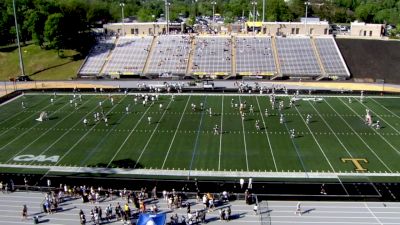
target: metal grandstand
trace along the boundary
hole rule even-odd
[[[310,37],[303,37],[289,38],[277,37],[276,40],[278,56],[279,61],[283,75],[287,76],[314,77],[320,76],[322,73],[317,60],[315,53],[312,48],[311,41]]]
[[[81,75],[96,75],[100,74],[101,70],[107,59],[111,51],[115,46],[115,38],[108,38],[104,40],[100,40],[91,50],[89,54],[83,64],[78,73]]]
[[[195,37],[195,43],[196,47],[195,48],[192,70],[193,74],[203,76],[203,75],[220,76],[226,76],[231,73],[232,57],[231,37],[213,36],[205,36],[203,37]]]
[[[191,41],[189,36],[185,35],[169,35],[167,36],[161,36],[157,37],[155,45],[153,50],[149,58],[147,74],[157,74],[161,75],[165,73],[174,74],[185,75],[187,67]]]
[[[297,36],[291,37],[245,36],[200,36],[178,35],[169,35],[167,36],[147,36],[141,37],[137,36],[121,37],[117,39],[109,39],[99,42],[92,50],[82,66],[78,74],[83,76],[96,75],[116,76],[125,75],[154,75],[158,76],[171,75],[207,77],[220,77],[227,78],[238,75],[243,76],[269,77],[273,79],[279,77],[318,79],[328,78],[337,79],[345,79],[350,77],[349,71],[338,47],[334,39],[330,36],[314,37]]]
[[[141,74],[143,70],[148,55],[151,49],[151,45],[153,38],[152,36],[148,36],[140,37],[132,36],[134,37],[123,37],[119,38],[115,48],[110,56],[108,62],[105,66],[103,73],[109,75],[130,75]]]
[[[350,75],[349,71],[339,50],[333,38],[329,37],[320,37],[314,39],[318,52],[326,73],[329,76],[349,77]]]
[[[239,75],[252,75],[269,76],[273,75],[277,73],[272,47],[271,41],[271,37],[236,37],[236,73]]]

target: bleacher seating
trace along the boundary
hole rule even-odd
[[[153,37],[151,36],[146,36],[144,37],[123,37],[119,38],[116,46],[103,72],[105,74],[117,74],[128,75],[141,74],[143,70],[147,57],[150,51],[151,44]]]
[[[97,75],[100,73],[103,66],[111,50],[114,48],[115,44],[115,38],[109,38],[104,40],[100,40],[91,50],[86,60],[78,73],[78,74],[83,75]]]
[[[231,60],[232,55],[231,50],[231,37],[213,36],[205,36],[203,37],[196,37],[195,44],[196,44],[193,61],[192,69],[192,73],[196,75],[207,75],[205,74],[220,76],[227,75],[231,73]]]
[[[240,75],[272,75],[276,73],[276,67],[270,37],[236,37],[236,73]]]
[[[315,43],[321,60],[327,74],[327,75],[331,76],[348,77],[350,76],[349,71],[348,71],[344,61],[338,48],[337,47],[334,39],[330,37],[322,37],[318,38],[315,38]]]
[[[314,77],[318,76],[322,74],[316,56],[312,47],[310,37],[301,37],[291,38],[277,37],[276,40],[277,50],[282,74],[286,76]]]
[[[165,73],[180,74],[185,74],[186,72],[188,61],[190,49],[190,45],[191,41],[189,35],[170,35],[166,36],[159,36],[156,43],[151,55],[149,59],[150,60],[147,72],[149,74],[161,74]]]

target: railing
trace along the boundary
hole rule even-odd
[[[270,210],[269,209],[268,202],[264,200],[265,201],[259,201],[257,195],[255,195],[255,197],[256,203],[258,207],[257,209],[257,213],[259,216],[260,221],[260,225],[269,225],[273,224],[271,222]]]

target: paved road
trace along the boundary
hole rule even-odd
[[[268,220],[266,211],[269,211],[271,224],[289,225],[298,224],[330,224],[345,225],[400,224],[400,203],[364,202],[317,202],[307,201],[301,203],[302,216],[294,214],[297,202],[289,201],[265,201],[260,204],[264,206],[261,210],[264,218]],[[40,216],[41,224],[56,225],[74,225],[79,224],[78,212],[82,208],[88,219],[90,219],[89,212],[95,205],[88,203],[82,203],[80,199],[67,201],[61,205],[62,210],[54,214],[43,214],[40,206],[45,194],[37,192],[13,192],[15,193],[4,194],[0,193],[0,224],[4,225],[13,224],[33,224],[32,216]],[[232,220],[228,223],[232,225],[255,224],[260,224],[260,216],[254,214],[252,205],[247,205],[242,201],[234,201],[229,203],[232,209]],[[162,199],[155,202],[162,212],[167,212],[167,219],[174,213],[181,215],[185,215],[186,209],[177,209],[172,212],[168,209],[165,201]],[[206,219],[209,224],[228,224],[223,221],[219,221],[219,212],[216,210],[207,214]],[[26,204],[28,208],[29,219],[25,221],[21,220],[22,204]],[[98,203],[103,209],[109,204],[115,205],[118,202],[123,203],[123,199],[117,199],[112,201],[106,201]],[[193,203],[192,210],[201,209],[202,205],[193,200],[188,200]],[[123,224],[119,220],[103,224]],[[269,208],[265,208],[266,204],[268,204]]]

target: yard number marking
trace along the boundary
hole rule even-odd
[[[341,158],[341,161],[344,163],[348,162],[346,161],[350,161],[354,164],[355,168],[355,171],[367,171],[367,169],[363,167],[362,166],[360,162],[368,163],[368,160],[365,158]]]

